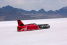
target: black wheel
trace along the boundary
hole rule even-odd
[[[50,28],[50,25],[46,24],[41,24],[39,25],[38,25],[40,29],[45,29]]]

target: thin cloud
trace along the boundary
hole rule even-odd
[[[67,0],[0,0],[0,7],[7,6],[5,5],[10,5],[14,7],[23,9],[28,10],[38,10],[42,8],[46,10],[46,11],[51,10],[56,10],[61,8],[62,7],[67,6]]]
[[[67,0],[62,0],[58,2],[60,3],[58,4],[63,4],[61,5],[67,4]]]

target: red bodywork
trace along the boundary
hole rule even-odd
[[[28,24],[24,25],[20,20],[18,20],[18,24],[17,31],[20,31],[18,32],[22,31],[26,31],[37,30],[39,29],[38,25],[34,24]]]

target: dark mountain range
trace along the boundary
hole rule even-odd
[[[30,10],[32,11],[27,11],[22,9],[16,8],[13,7],[8,5],[9,6],[7,6],[0,8],[0,21],[5,20],[21,20],[34,19],[39,19],[52,18],[62,18],[67,17],[67,7],[64,7],[58,10],[54,11],[50,10],[51,11],[46,11],[43,9],[38,10],[40,11]]]
[[[17,8],[14,8],[10,6],[8,6],[0,8],[0,20],[19,20],[24,19],[22,20],[27,19],[34,19],[34,18],[28,15],[23,14],[18,11]]]

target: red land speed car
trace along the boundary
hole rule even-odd
[[[18,24],[17,29],[18,32],[25,31],[37,30],[42,29],[46,29],[50,27],[50,25],[46,24],[39,24],[41,25],[33,24],[28,24],[24,25],[20,20],[17,20]]]

